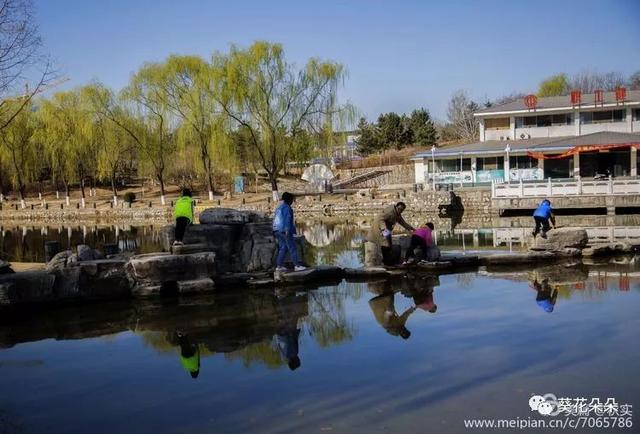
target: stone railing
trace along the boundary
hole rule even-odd
[[[619,195],[640,194],[640,179],[614,179],[610,178],[607,180],[583,180],[580,178],[573,180],[553,180],[550,178],[543,182],[524,182],[500,184],[493,182],[491,188],[492,194],[492,198],[508,198],[570,196],[576,196],[583,195],[587,196],[596,195]]]

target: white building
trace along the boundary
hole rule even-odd
[[[525,180],[541,180],[547,178],[592,177],[598,174],[610,174],[617,177],[637,177],[637,149],[640,145],[640,91],[619,90],[615,92],[599,92],[581,95],[575,92],[568,96],[537,98],[531,96],[505,104],[481,110],[474,114],[479,123],[479,142],[444,148],[434,148],[429,152],[417,153],[414,158],[416,184],[460,184],[464,185]]]

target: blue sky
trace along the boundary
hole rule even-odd
[[[35,0],[38,23],[47,48],[63,73],[71,79],[64,87],[72,87],[97,79],[114,88],[123,88],[131,75],[143,62],[161,60],[169,54],[198,54],[206,58],[214,51],[225,51],[231,42],[246,46],[258,38],[282,43],[289,59],[299,65],[312,55],[335,60],[346,65],[350,74],[341,94],[353,103],[371,120],[384,111],[406,112],[423,105],[438,119],[445,119],[448,99],[453,91],[463,88],[480,101],[517,91],[534,91],[542,78],[557,72],[575,73],[583,70],[618,71],[628,75],[640,68],[640,0],[598,1],[584,0],[486,1],[298,1],[92,0]]]

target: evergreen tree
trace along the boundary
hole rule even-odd
[[[409,127],[412,133],[414,145],[424,147],[430,147],[436,144],[437,134],[435,126],[428,111],[423,108],[413,110],[409,119]]]
[[[359,120],[357,127],[358,136],[357,143],[357,151],[362,155],[368,155],[376,152],[380,150],[380,143],[375,126],[368,123],[364,117]]]

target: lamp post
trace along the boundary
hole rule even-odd
[[[432,184],[434,192],[436,188],[435,185],[435,174],[436,170],[435,165],[435,155],[436,147],[434,144],[431,149],[432,165]]]

